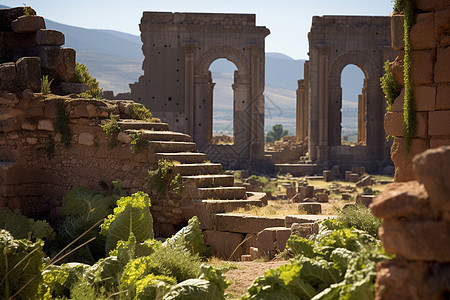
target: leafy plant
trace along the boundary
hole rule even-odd
[[[121,240],[126,242],[129,238],[132,232],[136,238],[136,242],[140,243],[150,238],[154,238],[153,227],[153,221],[152,216],[150,213],[150,198],[146,193],[138,192],[130,196],[120,198],[117,202],[117,206],[114,210],[113,214],[109,215],[101,226],[101,233],[107,237],[106,244],[106,254],[117,247],[117,243]]]
[[[155,189],[158,195],[162,196],[166,194],[168,191],[172,191],[176,193],[181,193],[184,188],[184,184],[181,177],[180,173],[174,174],[173,170],[174,164],[167,160],[159,160],[157,169],[153,171],[148,171],[148,182],[150,189]]]
[[[382,89],[384,93],[387,104],[388,104],[387,111],[390,111],[393,104],[396,98],[400,95],[401,91],[401,87],[395,80],[391,70],[390,69],[389,64],[389,60],[387,60],[384,65],[384,73],[383,75],[380,79]]]
[[[66,111],[66,106],[64,100],[60,100],[55,102],[56,110],[57,110],[57,114],[55,122],[55,132],[61,134],[61,142],[67,147],[69,147],[71,142],[72,134],[69,127],[69,121],[70,117],[68,113]]]
[[[102,88],[99,88],[99,84],[95,77],[94,79],[89,72],[87,67],[83,64],[79,63],[76,63],[75,68],[74,82],[85,84],[86,84],[88,88],[89,89],[79,94],[81,97],[86,98],[92,98],[101,99],[102,93]]]
[[[100,125],[108,137],[108,147],[111,148],[115,147],[117,143],[117,137],[121,130],[118,123],[118,117],[117,117],[112,114],[110,114],[110,118],[108,122],[104,125]]]
[[[131,143],[131,150],[133,155],[135,155],[137,154],[149,144],[149,141],[146,139],[144,137],[142,133],[143,132],[137,132],[130,135],[130,136],[132,140]]]
[[[287,240],[287,248],[297,256],[291,263],[274,270],[267,271],[263,277],[258,278],[250,288],[243,299],[311,299],[316,300],[323,299],[373,299],[376,264],[379,260],[388,259],[381,246],[381,242],[364,231],[353,228],[346,228],[341,221],[333,220],[327,220],[320,223],[319,228],[319,233],[313,241],[293,235]]]
[[[108,216],[112,212],[117,200],[120,198],[120,189],[116,193],[111,195],[96,191],[84,187],[80,187],[71,190],[63,197],[62,206],[62,211],[66,217],[64,221],[59,227],[60,239],[60,244],[66,244],[74,240],[94,225]],[[85,246],[84,252],[78,253],[84,261],[93,261],[105,256],[105,238],[102,236],[98,236],[100,230],[92,230],[79,240],[77,244],[81,244],[92,238],[96,238],[96,240]]]
[[[48,75],[43,75],[41,78],[41,92],[43,95],[47,95],[47,94],[51,93],[51,89],[50,88],[53,81],[53,79],[49,81]]]
[[[188,225],[180,230],[173,236],[165,241],[162,246],[165,247],[170,247],[176,249],[184,249],[189,251],[193,255],[202,255],[206,252],[206,248],[204,244],[203,239],[202,231],[200,228],[200,222],[197,216],[193,216],[188,222]]]
[[[179,283],[179,284],[173,286],[170,290],[164,297],[165,300],[176,299],[203,299],[220,300],[225,299],[224,293],[229,283],[222,274],[221,271],[216,269],[211,266],[207,266],[201,265],[201,274],[199,278],[195,279],[189,279]]]
[[[37,294],[38,288],[42,281],[42,260],[44,256],[42,249],[44,243],[39,240],[34,243],[26,239],[15,239],[7,230],[0,230],[0,299],[7,299],[13,298],[22,299],[31,299]]]
[[[8,231],[16,239],[27,239],[31,240],[40,239],[51,240],[55,238],[55,233],[52,228],[46,220],[42,221],[40,220],[36,221],[23,215],[10,211],[0,212],[0,229],[4,229]]]
[[[287,130],[283,130],[283,126],[280,124],[276,124],[272,126],[272,131],[268,132],[266,136],[266,142],[274,142],[279,140],[284,136],[288,135],[288,131]]]

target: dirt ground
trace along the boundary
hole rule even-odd
[[[231,285],[227,288],[226,293],[230,295],[232,299],[237,299],[244,294],[245,294],[248,289],[256,278],[264,274],[267,270],[277,268],[289,262],[286,260],[275,260],[266,262],[262,261],[236,262],[231,262],[237,267],[224,272],[225,277],[226,276],[227,280],[231,282]]]

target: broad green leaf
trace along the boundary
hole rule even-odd
[[[179,230],[175,235],[168,239],[163,243],[163,247],[171,247],[175,248],[179,247],[183,248],[187,250],[192,254],[197,254],[201,255],[206,252],[206,248],[204,244],[203,239],[202,231],[200,228],[200,223],[197,216],[195,216],[188,221],[188,225]]]

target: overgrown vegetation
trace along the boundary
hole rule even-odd
[[[89,89],[83,92],[79,95],[84,98],[90,98],[101,99],[102,95],[102,88],[99,87],[99,84],[95,77],[94,79],[89,72],[87,67],[83,64],[79,63],[76,63],[75,68],[75,73],[73,81],[77,83],[86,84],[88,88]]]
[[[287,130],[283,130],[283,126],[280,124],[274,124],[271,131],[267,133],[266,138],[266,142],[274,142],[279,140],[284,136],[288,135],[288,131]]]
[[[72,134],[69,127],[69,121],[70,117],[68,113],[67,111],[66,113],[66,105],[64,101],[63,100],[59,100],[55,102],[57,113],[56,119],[55,122],[55,132],[60,134],[61,136],[61,142],[67,147],[69,147],[71,142]]]
[[[346,224],[339,220],[325,220],[319,224],[319,234],[311,240],[292,235],[287,242],[287,248],[295,257],[290,263],[279,268],[267,271],[264,276],[257,278],[243,299],[311,299],[315,300],[336,299],[373,299],[377,262],[389,258],[384,252],[380,241],[367,232],[353,227],[353,224],[359,224],[360,219],[355,223],[355,219],[362,218],[356,216],[349,218],[345,215],[343,219],[351,221]]]
[[[24,15],[28,16],[32,15],[36,15],[36,11],[29,6],[25,5],[23,9],[24,13]]]
[[[41,81],[41,93],[44,95],[50,94],[51,92],[51,85],[53,81],[53,79],[49,81],[49,76],[47,75],[43,75],[41,78],[40,83]]]
[[[390,111],[393,104],[396,98],[400,95],[401,91],[401,87],[395,80],[391,70],[390,69],[389,65],[390,61],[388,60],[387,60],[384,65],[384,73],[382,77],[380,78],[381,86],[385,96],[385,99],[388,105],[387,110],[388,111]]]
[[[378,230],[381,225],[382,220],[375,217],[368,208],[362,205],[355,205],[339,211],[337,220],[341,223],[343,227],[348,228],[354,228],[365,231],[375,238],[378,238]]]
[[[156,170],[148,172],[148,183],[150,188],[156,190],[158,195],[162,196],[169,192],[181,193],[184,188],[184,184],[181,177],[179,173],[175,174],[173,170],[174,164],[167,160],[158,160],[158,167]]]
[[[130,145],[131,143],[131,150],[133,155],[135,155],[137,154],[146,147],[149,143],[149,141],[144,137],[142,132],[135,132],[137,133],[130,134],[131,140],[132,138]]]
[[[132,104],[130,107],[130,114],[132,119],[136,119],[141,120],[148,122],[160,122],[160,119],[156,118],[154,118],[152,114],[144,105],[140,104]]]
[[[129,196],[124,196],[117,200],[117,206],[111,212],[111,204],[123,194],[119,186],[115,186],[116,194],[110,195],[83,188],[78,188],[71,191],[64,197],[63,211],[71,221],[65,224],[84,224],[78,228],[88,226],[97,219],[104,220],[101,231],[106,237],[102,244],[107,251],[104,256],[91,265],[83,263],[54,264],[66,255],[60,256],[65,251],[81,250],[90,242],[99,237],[95,229],[99,222],[76,238],[75,243],[91,232],[92,236],[74,249],[68,250],[75,244],[71,243],[51,259],[44,259],[43,241],[33,242],[27,239],[15,239],[7,230],[0,230],[0,298],[5,299],[181,299],[225,299],[225,290],[228,284],[220,270],[201,264],[201,256],[206,252],[198,218],[192,218],[186,226],[171,238],[163,242],[153,239],[153,230],[152,217],[149,210],[150,200],[147,194],[139,192]],[[30,222],[25,216],[13,217],[26,223]],[[27,234],[17,232],[19,238]],[[16,223],[8,220],[9,227]]]
[[[118,123],[118,117],[117,117],[112,114],[110,114],[110,118],[108,122],[106,124],[100,125],[108,137],[108,147],[111,148],[115,147],[117,143],[117,137],[121,130]]]
[[[411,75],[411,53],[410,30],[414,22],[415,15],[414,12],[414,0],[396,0],[394,7],[394,13],[404,13],[404,60],[403,73],[405,88],[405,92],[403,110],[403,124],[405,143],[408,152],[413,138],[415,136],[417,124],[412,82]]]

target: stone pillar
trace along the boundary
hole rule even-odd
[[[264,95],[265,61],[264,44],[260,45],[253,45],[250,47],[251,51],[251,99],[250,97],[251,105],[251,116],[250,139],[250,159],[255,160],[264,159]]]
[[[195,70],[194,61],[194,51],[195,45],[191,44],[188,44],[183,46],[185,57],[184,56],[185,64],[185,72],[184,76],[185,86],[185,105],[186,129],[186,133],[193,135],[194,133],[194,107],[195,101],[194,97],[195,93],[194,86],[194,74]]]
[[[328,157],[328,91],[328,57],[329,47],[319,47],[319,88],[318,92],[319,104],[319,141],[317,159],[320,161],[326,161]]]
[[[213,101],[214,95],[214,90],[215,84],[216,83],[212,82],[212,76],[211,71],[208,71],[209,94],[208,104],[209,103],[211,104],[209,108],[208,118],[209,128],[209,138],[208,143],[212,143],[211,142],[213,135],[213,105],[214,105]]]
[[[248,130],[251,126],[251,118],[252,116],[250,110],[250,78],[247,76],[240,76],[236,70],[235,73],[235,82],[232,86],[233,90],[234,110],[233,123],[234,121],[234,128],[233,135],[235,151],[241,159],[248,159],[250,156],[249,149],[250,151],[249,143],[250,145],[251,132]]]
[[[307,135],[308,123],[308,112],[309,108],[307,104],[307,96],[305,80],[298,80],[298,88],[296,92],[297,94],[297,101],[296,124],[296,142],[302,142]]]

